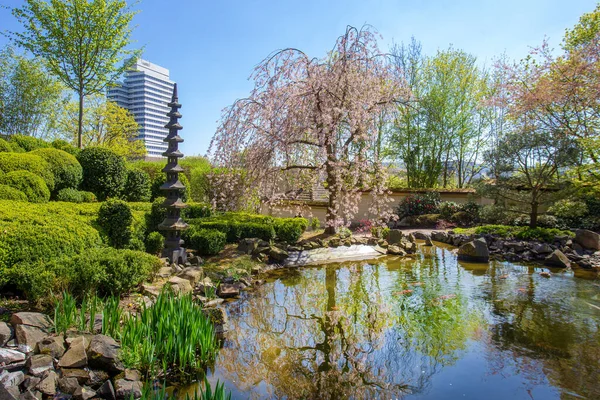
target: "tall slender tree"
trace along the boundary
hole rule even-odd
[[[131,22],[135,14],[125,0],[26,0],[22,7],[13,9],[12,13],[23,26],[23,32],[8,32],[8,36],[17,44],[44,60],[50,73],[56,76],[69,88],[75,91],[78,97],[79,112],[78,133],[78,146],[82,148],[82,133],[84,102],[86,96],[101,92],[130,66],[134,56],[139,55],[139,51],[126,49],[131,42]]]

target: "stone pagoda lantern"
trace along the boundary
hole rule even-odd
[[[177,122],[181,115],[178,110],[182,106],[178,103],[177,86],[175,83],[171,102],[167,105],[172,108],[167,115],[171,119],[165,127],[169,129],[169,134],[163,141],[168,143],[168,150],[161,155],[167,157],[167,164],[162,170],[166,175],[166,182],[159,188],[165,192],[166,199],[163,204],[167,210],[166,217],[158,227],[160,231],[164,231],[165,241],[165,246],[163,250],[162,256],[168,258],[171,263],[177,263],[184,264],[187,260],[186,251],[182,246],[184,243],[181,237],[181,232],[189,227],[180,217],[181,209],[187,207],[180,197],[180,193],[185,187],[179,180],[178,175],[183,172],[183,168],[178,165],[178,159],[184,155],[178,150],[178,144],[184,141],[177,133],[183,127]]]

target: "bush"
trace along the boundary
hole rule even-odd
[[[455,213],[450,217],[450,221],[455,223],[461,226],[466,226],[471,225],[474,221],[472,215],[464,211],[459,211]]]
[[[145,248],[147,253],[154,254],[159,254],[164,247],[164,239],[163,235],[158,232],[151,232],[147,237],[145,243]]]
[[[317,217],[313,217],[310,222],[310,225],[313,231],[315,231],[319,229],[320,227],[320,221]]]
[[[433,214],[437,212],[440,201],[440,194],[437,192],[428,192],[421,194],[411,194],[402,199],[397,209],[397,213],[401,218],[409,216],[416,216],[426,214]]]
[[[76,157],[77,157],[81,150],[78,148],[72,145],[68,142],[64,140],[60,139],[55,139],[51,144],[52,147],[66,152]]]
[[[54,179],[54,193],[55,193],[64,188],[68,188],[77,189],[81,182],[83,173],[81,165],[74,156],[62,150],[51,148],[44,148],[33,151],[30,153],[42,157],[48,163]]]
[[[559,200],[550,207],[548,211],[556,217],[560,226],[567,227],[579,227],[589,212],[586,202],[578,200],[574,201],[564,199],[566,200]]]
[[[197,250],[199,254],[209,256],[218,254],[225,247],[226,239],[226,234],[217,230],[209,229],[201,229],[191,228],[186,234],[188,247]]]
[[[575,235],[571,232],[554,228],[543,228],[541,227],[535,228],[501,225],[486,225],[475,228],[475,234],[489,234],[499,236],[505,238],[514,238],[522,240],[537,240],[549,242],[552,242],[556,236],[568,236],[572,237]]]
[[[8,185],[0,184],[0,200],[7,200],[24,201],[28,201],[27,196],[23,192]]]
[[[127,179],[127,171],[124,159],[119,155],[108,149],[100,147],[88,147],[79,154],[78,159],[83,169],[82,189],[93,192],[100,201],[110,197],[117,197],[121,195]]]
[[[43,179],[29,171],[14,171],[0,176],[0,184],[7,185],[24,193],[28,201],[34,203],[44,203],[49,201],[50,196],[50,192]]]
[[[47,188],[51,191],[54,189],[54,176],[48,163],[41,157],[37,155],[28,153],[24,154],[20,153],[0,153],[0,171],[7,173],[14,171],[28,171],[42,178]]]
[[[185,217],[190,219],[201,218],[207,218],[212,216],[212,209],[210,205],[203,203],[189,203],[187,208],[183,210]]]
[[[12,152],[13,150],[9,142],[1,138],[0,139],[0,152]]]
[[[83,202],[81,192],[75,189],[69,188],[65,188],[58,191],[58,192],[56,196],[56,200],[59,201],[75,203],[79,203]]]
[[[512,223],[513,215],[505,210],[505,208],[498,205],[486,205],[481,208],[479,214],[481,222],[483,222],[487,224],[502,225],[509,223]]]
[[[46,148],[51,147],[49,143],[41,139],[26,135],[14,134],[9,137],[10,142],[12,147],[16,146],[22,149],[27,152],[42,148]]]
[[[87,191],[79,191],[80,194],[82,199],[82,202],[86,203],[90,203],[98,201],[94,193]]]
[[[135,202],[146,202],[150,200],[151,196],[151,185],[150,176],[146,172],[139,170],[128,170],[127,177],[123,193],[123,197],[128,201]]]
[[[163,172],[154,178],[152,182],[151,191],[151,197],[153,201],[155,198],[164,196],[165,194],[160,188],[166,181],[166,176]],[[189,197],[189,189],[190,185],[188,180],[184,173],[180,173],[179,178],[180,182],[185,186],[185,189],[181,190],[180,194],[182,201],[187,202]]]
[[[276,220],[274,227],[275,231],[275,236],[280,240],[289,243],[296,243],[299,239],[308,226],[308,221],[304,218],[286,218]]]
[[[454,202],[441,202],[439,205],[439,212],[441,216],[441,218],[448,220],[456,213],[460,211],[461,209],[460,205]]]
[[[98,222],[106,234],[110,245],[116,248],[123,248],[128,245],[132,237],[132,232],[133,214],[128,204],[121,200],[112,199],[103,203],[100,208],[98,214]]]
[[[390,227],[374,226],[371,229],[371,235],[376,238],[387,238],[388,235],[390,231]]]

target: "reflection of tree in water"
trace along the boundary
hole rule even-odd
[[[219,370],[242,391],[250,391],[259,385],[267,390],[270,397],[309,398],[386,398],[426,389],[428,380],[441,366],[454,362],[456,350],[463,348],[467,338],[473,331],[473,315],[458,292],[458,297],[440,298],[449,287],[439,282],[439,263],[432,259],[416,263],[410,268],[391,272],[379,266],[356,264],[305,270],[302,279],[294,279],[294,285],[278,283],[271,289],[237,304],[231,309],[230,330],[225,347],[220,353]],[[406,296],[395,293],[404,285],[418,280],[425,284],[414,287],[414,292]]]

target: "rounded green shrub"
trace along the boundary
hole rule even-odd
[[[40,156],[47,161],[54,176],[54,182],[55,184],[54,191],[57,192],[62,189],[67,188],[76,189],[81,182],[83,173],[81,165],[74,156],[62,150],[51,148],[44,148],[42,149],[35,150],[30,153]]]
[[[439,204],[439,212],[442,218],[446,220],[450,220],[451,216],[460,211],[460,205],[454,202],[450,202],[444,201]]]
[[[0,170],[6,173],[14,171],[19,171],[21,170],[28,171],[41,177],[50,191],[54,190],[54,177],[50,166],[46,160],[38,155],[27,153],[5,153],[0,153]]]
[[[82,197],[81,192],[75,189],[69,188],[64,188],[59,191],[58,192],[56,196],[56,200],[59,201],[75,203],[80,203],[83,201]]]
[[[50,143],[52,147],[57,149],[62,150],[76,157],[79,153],[81,150],[78,148],[72,145],[68,142],[64,140],[60,139],[57,139]]]
[[[146,214],[146,224],[148,232],[153,232],[158,231],[158,225],[165,219],[166,215],[166,209],[164,205],[165,197],[157,197],[152,203],[150,212]]]
[[[24,193],[28,201],[34,203],[44,203],[49,201],[50,196],[50,192],[43,179],[31,172],[18,170],[20,171],[13,171],[0,176],[0,184],[7,185]]]
[[[131,227],[133,222],[133,214],[128,204],[121,200],[113,199],[105,202],[101,205],[98,214],[98,223],[103,229],[108,239],[109,244],[116,248],[123,248],[127,246],[132,236],[132,231]]]
[[[158,232],[151,232],[146,239],[145,244],[146,252],[150,253],[155,255],[160,253],[164,246],[164,239],[163,235]]]
[[[191,219],[212,217],[212,209],[210,205],[205,203],[188,203],[188,207],[185,209],[185,217]]]
[[[127,171],[124,159],[114,152],[108,149],[100,147],[89,147],[81,151],[77,158],[83,169],[83,178],[81,186],[83,190],[91,191],[101,200],[111,197],[117,197],[121,195],[127,179]]]
[[[163,172],[153,179],[151,189],[152,200],[158,197],[164,196],[165,194],[160,188],[166,181],[166,176]],[[180,194],[182,201],[187,202],[189,195],[189,191],[190,185],[188,180],[184,173],[180,173],[179,178],[180,182],[185,186],[185,189],[182,189]]]
[[[289,243],[296,243],[299,239],[302,234],[306,229],[308,225],[308,221],[304,218],[286,218],[282,219],[276,220],[274,227],[277,238],[282,241]]]
[[[21,191],[10,186],[2,184],[0,184],[0,200],[8,200],[23,201],[27,201],[27,196]]]
[[[40,148],[44,148],[51,147],[49,143],[41,139],[31,136],[18,134],[14,134],[9,137],[10,142],[20,148],[27,152],[35,150]]]
[[[197,250],[199,254],[209,256],[217,254],[224,249],[226,242],[226,234],[217,230],[207,229],[194,229],[192,228],[190,233],[186,235],[188,247]]]
[[[87,191],[79,191],[80,194],[82,199],[82,202],[86,203],[90,203],[98,201],[94,193]]]
[[[146,202],[150,200],[151,196],[151,183],[150,176],[144,171],[132,169],[128,171],[123,196],[127,201],[136,202]]]
[[[0,139],[0,152],[12,152],[13,150],[9,142],[1,138]]]

